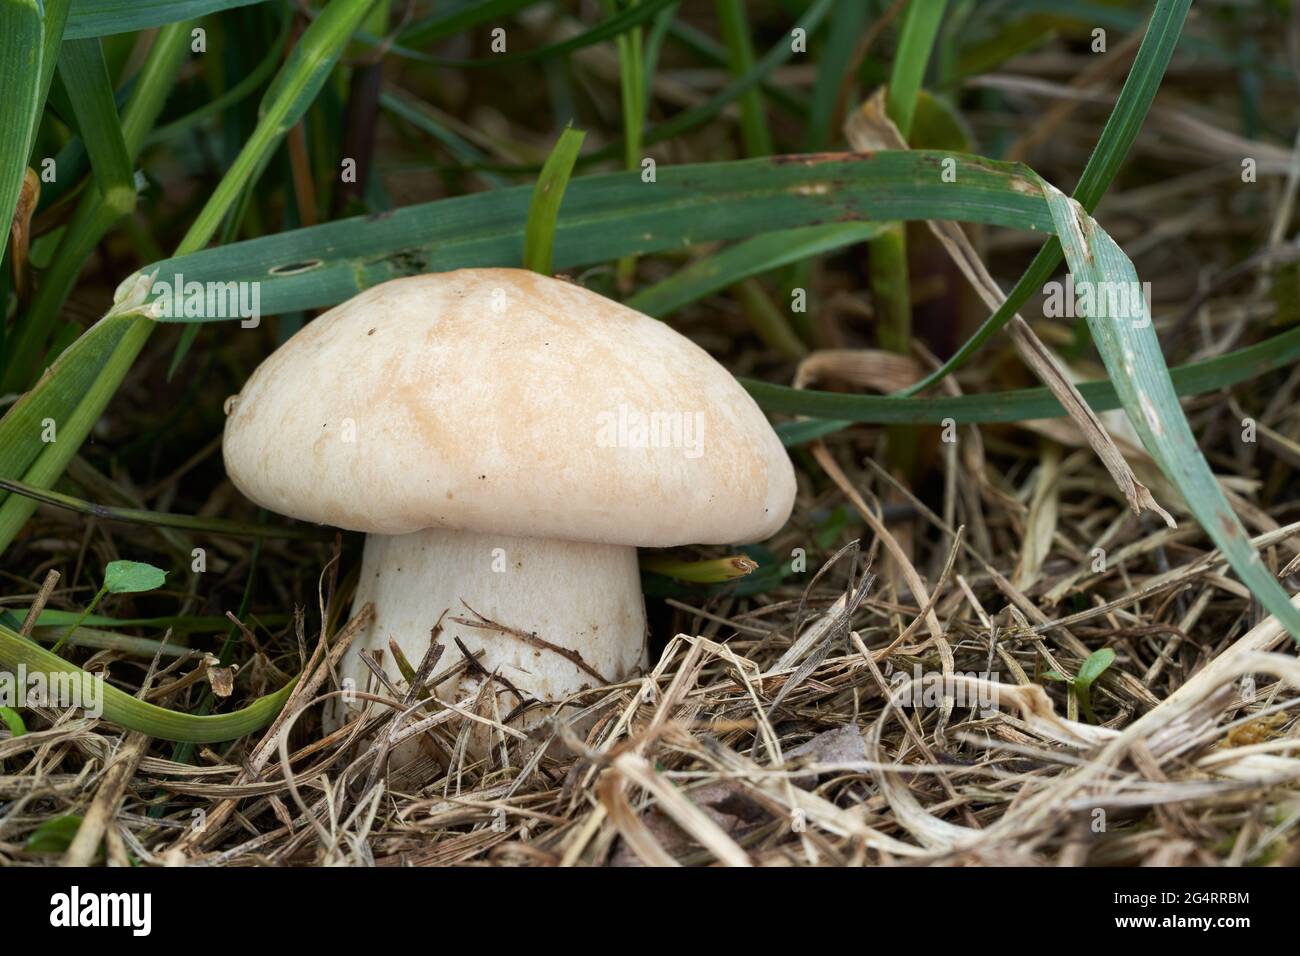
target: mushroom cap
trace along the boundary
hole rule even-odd
[[[793,504],[796,483],[789,458],[760,409],[734,378],[702,349],[667,325],[571,283],[516,269],[469,269],[397,279],[368,289],[304,326],[259,366],[235,401],[223,435],[224,464],[233,483],[252,501],[287,516],[357,531],[394,535],[435,527],[501,534],[653,547],[698,543],[738,543],[766,539],[786,522]]]

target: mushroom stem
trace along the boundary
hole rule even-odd
[[[368,630],[353,643],[341,665],[341,678],[353,678],[362,690],[372,678],[359,656],[360,650],[381,651],[386,673],[401,687],[401,678],[387,644],[393,639],[414,667],[423,659],[435,624],[442,618],[440,642],[447,649],[437,669],[442,670],[462,660],[457,638],[481,665],[437,687],[437,697],[446,702],[462,701],[477,694],[487,674],[499,675],[494,688],[501,716],[510,713],[520,702],[511,686],[526,697],[554,701],[584,689],[625,679],[645,663],[645,619],[635,547],[520,537],[436,529],[395,536],[367,535],[355,606],[372,601],[376,615]]]

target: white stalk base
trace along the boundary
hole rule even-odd
[[[441,672],[462,660],[457,637],[489,674],[496,673],[528,697],[554,702],[578,691],[626,679],[645,665],[645,619],[635,547],[430,529],[403,536],[367,535],[354,609],[373,602],[376,619],[353,643],[341,663],[340,678],[352,678],[360,691],[377,683],[358,655],[363,650],[380,653],[386,673],[398,688],[406,689],[388,644],[395,640],[412,667],[418,668],[428,648],[432,630],[441,616],[444,626],[438,641],[446,648],[434,672]],[[475,696],[484,682],[481,676],[463,675],[437,686],[436,695],[442,702],[459,703]],[[502,680],[494,680],[492,689],[502,718],[512,712],[520,701]],[[471,626],[455,619],[478,621],[480,617],[501,627]],[[337,727],[343,708],[333,708],[327,723]]]

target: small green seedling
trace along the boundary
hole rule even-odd
[[[27,731],[25,724],[20,714],[11,708],[0,706],[0,721],[6,726],[13,737],[23,736]]]
[[[48,819],[32,832],[25,843],[24,848],[28,853],[63,853],[68,849],[82,824],[83,819],[80,815],[71,814]]]
[[[165,584],[166,572],[147,563],[120,560],[109,563],[105,568],[104,583],[76,621],[51,649],[56,654],[81,624],[93,611],[106,594],[140,593],[154,590]]]
[[[1090,655],[1081,666],[1076,677],[1072,681],[1055,671],[1049,671],[1044,675],[1049,678],[1070,684],[1078,701],[1080,710],[1087,721],[1094,724],[1099,723],[1091,707],[1091,687],[1110,666],[1114,662],[1116,655],[1112,648],[1101,648]]]

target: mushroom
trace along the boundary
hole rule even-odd
[[[386,649],[392,639],[410,662],[418,665],[441,618],[447,655],[440,669],[457,662],[456,637],[480,664],[437,688],[441,699],[464,702],[491,676],[505,716],[519,704],[514,693],[553,702],[587,688],[630,678],[646,665],[646,627],[636,548],[762,541],[784,525],[792,508],[796,482],[788,456],[756,403],[709,354],[665,324],[571,283],[516,269],[468,269],[396,279],[369,289],[307,324],[260,365],[232,404],[222,442],[227,473],[242,493],[261,506],[295,518],[367,533],[355,604],[374,603],[374,620],[346,653],[340,673],[362,689],[370,676],[358,653]],[[384,654],[385,668],[398,680],[391,654]]]

